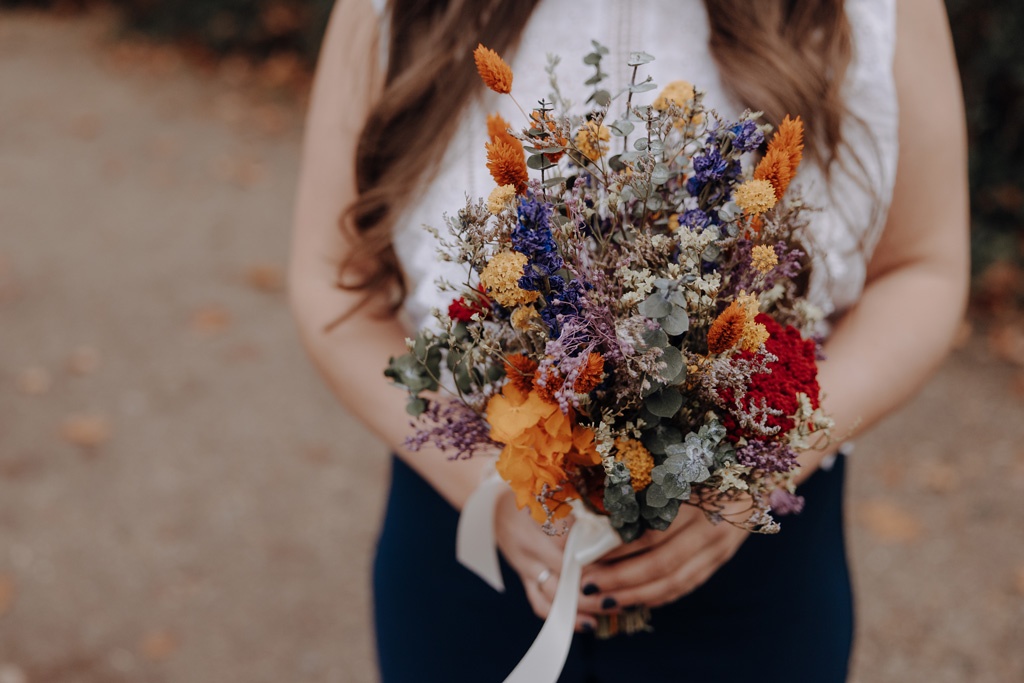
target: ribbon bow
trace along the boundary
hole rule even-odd
[[[572,502],[575,520],[566,542],[558,584],[549,615],[532,646],[504,683],[555,683],[564,665],[570,647],[574,629],[583,567],[622,543],[606,517],[588,511],[579,500]],[[483,480],[464,505],[457,527],[456,552],[458,560],[499,592],[504,592],[494,533],[495,508],[498,498],[507,486],[496,471]]]

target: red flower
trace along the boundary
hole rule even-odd
[[[796,328],[781,325],[763,312],[754,319],[765,326],[771,335],[765,345],[768,352],[778,357],[778,361],[769,364],[770,372],[753,375],[749,384],[747,393],[739,400],[744,411],[761,406],[762,402],[770,408],[781,411],[781,415],[768,417],[765,424],[781,428],[775,438],[781,439],[795,426],[792,417],[798,410],[797,393],[807,394],[813,408],[817,409],[820,404],[820,389],[817,379],[817,350],[815,342],[804,338]],[[755,436],[741,429],[735,416],[730,412],[723,416],[723,423],[727,428],[730,440],[735,441],[741,436]],[[730,389],[724,388],[719,392],[729,410],[735,410],[735,396]],[[751,359],[754,354],[742,351],[736,358]]]
[[[485,317],[490,310],[491,303],[489,299],[481,292],[470,296],[469,302],[465,297],[460,297],[452,301],[448,309],[449,318],[465,323],[471,322],[473,315],[478,313]]]

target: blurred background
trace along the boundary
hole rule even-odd
[[[383,449],[342,412],[303,356],[287,308],[282,284],[303,114],[318,44],[331,4],[329,0],[123,0],[113,3],[0,1],[0,683],[362,682],[375,680],[368,594],[370,558],[383,500],[386,459]],[[859,610],[854,682],[1006,683],[1024,678],[1024,317],[1024,5],[1013,0],[949,0],[971,124],[974,261],[973,306],[950,359],[917,399],[860,442],[852,462],[848,515]]]

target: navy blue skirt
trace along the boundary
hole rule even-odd
[[[777,536],[751,535],[731,560],[696,591],[672,604],[652,611],[653,632],[600,640],[586,634],[576,634],[560,683],[599,683],[635,680],[647,683],[691,682],[710,683],[841,683],[846,680],[853,632],[852,597],[844,544],[842,498],[845,462],[841,455],[831,470],[817,470],[798,491],[807,499],[802,514],[781,518],[782,530]],[[502,562],[507,592],[499,594],[455,561],[456,512],[417,474],[396,457],[393,462],[391,490],[374,565],[375,622],[380,669],[383,683],[501,683],[527,651],[543,623],[531,611],[518,575]]]

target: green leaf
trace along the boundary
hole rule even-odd
[[[413,417],[418,417],[428,408],[428,402],[426,399],[415,397],[411,397],[406,406],[406,412]]]
[[[601,60],[601,54],[594,52],[588,54],[584,56],[583,61],[584,64],[592,66],[595,66],[599,64]]]
[[[653,292],[642,302],[638,305],[638,312],[645,317],[653,319],[658,319],[668,315],[672,312],[672,306],[660,292]]]
[[[647,150],[648,146],[648,140],[645,138],[638,138],[634,143],[634,149],[639,151],[643,151]]]
[[[668,336],[663,330],[657,328],[655,329],[646,329],[641,333],[641,337],[645,344],[647,349],[654,348],[665,348],[670,345]]]
[[[619,119],[611,124],[609,128],[612,134],[623,137],[629,135],[635,128],[634,124],[627,120],[623,119]]]
[[[597,41],[592,39],[591,41],[594,48],[596,52],[600,55],[604,56],[609,54],[609,49],[605,46]]]
[[[606,90],[598,90],[592,94],[588,101],[592,101],[598,105],[598,106],[605,107],[609,106],[612,100],[611,94]]]
[[[646,81],[629,86],[629,91],[633,93],[641,93],[650,91],[656,89],[657,85],[649,78]]]
[[[565,178],[561,176],[556,176],[551,178],[546,179],[543,184],[543,187],[551,187],[565,183]]]
[[[633,67],[647,64],[655,60],[654,56],[642,51],[636,51],[628,53],[627,66]]]
[[[546,158],[543,154],[535,154],[529,156],[527,159],[527,166],[532,169],[537,170],[545,170],[556,165]]]
[[[642,438],[643,445],[653,454],[658,455],[664,455],[668,444],[680,443],[682,435],[679,429],[666,425],[658,425],[652,429],[645,431]]]
[[[668,384],[678,383],[683,378],[685,378],[685,367],[682,354],[678,348],[670,346],[663,349],[660,360],[666,364],[666,368],[662,370],[659,378]],[[663,326],[668,317],[660,321]]]
[[[651,175],[651,182],[656,185],[661,185],[668,181],[670,177],[670,171],[668,165],[663,163],[657,163],[654,168]]]
[[[672,310],[670,314],[662,318],[659,322],[666,333],[672,336],[682,335],[689,330],[689,319],[685,309],[671,304]]]
[[[675,416],[682,406],[683,401],[681,393],[676,389],[671,387],[667,387],[649,397],[645,402],[646,407],[654,414],[664,418],[669,418]]]

